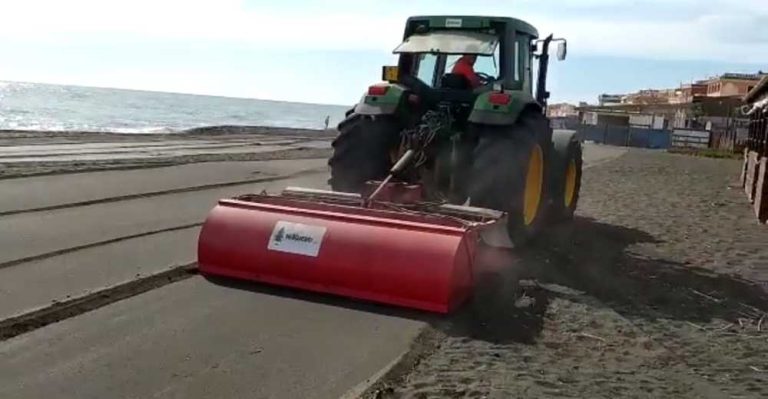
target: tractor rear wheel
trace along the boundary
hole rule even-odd
[[[351,192],[360,193],[366,181],[382,179],[386,177],[392,165],[390,154],[391,149],[399,143],[399,127],[397,122],[393,117],[385,116],[374,117],[352,114],[338,125],[339,135],[332,143],[333,153],[327,164],[331,167],[331,177],[328,182],[334,191]]]
[[[544,227],[548,196],[551,137],[546,118],[538,111],[531,109],[523,111],[517,122],[511,126],[482,126],[477,131],[478,142],[473,155],[472,177],[469,188],[470,202],[473,206],[489,208],[508,212],[508,232],[514,245],[523,245],[537,234]]]

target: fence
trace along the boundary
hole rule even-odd
[[[702,149],[713,148],[731,152],[740,150],[750,140],[739,140],[738,130],[733,129],[726,131],[711,131],[699,129],[677,128],[670,130],[633,126],[597,125],[590,125],[582,124],[577,127],[578,136],[582,141],[587,140],[610,145],[660,149],[674,148],[685,149]],[[761,141],[756,138],[752,138],[753,145],[758,145],[758,140],[765,147],[765,138]]]
[[[686,148],[705,149],[710,147],[711,135],[709,131],[677,128],[672,132],[671,145],[675,148]]]
[[[744,150],[744,160],[741,180],[747,197],[753,204],[755,213],[759,221],[768,223],[768,97],[763,101],[756,104],[750,116],[749,131]]]
[[[712,132],[710,143],[710,147],[731,152],[735,152],[737,149],[736,135],[734,131],[725,131],[721,132]]]
[[[631,126],[593,125],[579,125],[577,132],[577,136],[583,141],[591,141],[604,144],[620,146],[626,146],[646,148],[663,149],[669,148],[671,141],[670,132],[667,130],[643,128]]]
[[[768,103],[762,110],[758,110],[752,113],[750,120],[749,132],[746,142],[746,148],[750,151],[755,151],[760,157],[768,157]]]
[[[738,153],[742,151],[746,144],[747,137],[748,125],[744,126],[743,120],[739,119],[732,119],[732,124],[724,128],[713,128],[709,147],[734,153]],[[740,122],[737,126],[736,122]]]

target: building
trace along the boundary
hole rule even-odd
[[[551,104],[547,106],[547,113],[548,117],[552,118],[565,117],[577,116],[578,114],[577,110],[575,105],[570,104],[566,103],[559,103],[557,104]]]
[[[706,95],[710,97],[745,97],[756,85],[764,75],[761,71],[755,74],[726,73],[717,77],[701,82],[707,86]]]
[[[579,113],[575,105],[566,103],[560,103],[556,104],[551,104],[547,106],[547,115],[550,119],[551,125],[554,129],[575,129],[579,123]]]
[[[693,103],[701,97],[742,97],[755,87],[762,77],[767,75],[760,71],[755,74],[725,73],[719,76],[705,80],[696,81],[695,83],[683,84],[677,89],[646,89],[625,95],[614,95],[604,94],[599,96],[600,106],[633,105],[689,104]]]
[[[624,96],[623,94],[600,94],[598,97],[598,102],[600,106],[604,106],[617,105],[621,104]]]
[[[623,104],[645,105],[650,104],[669,104],[673,102],[670,100],[676,97],[676,89],[645,89],[625,96],[622,101]]]
[[[609,125],[639,127],[649,127],[653,129],[674,128],[705,129],[711,131],[713,135],[729,139],[736,144],[746,140],[749,120],[738,112],[743,105],[743,98],[751,90],[757,87],[760,79],[768,74],[760,72],[753,74],[725,73],[712,78],[681,85],[673,89],[646,89],[625,95],[611,94],[600,94],[598,107],[580,103],[576,110],[580,112],[579,122],[584,125],[600,126],[604,124]],[[617,116],[616,112],[623,112],[634,115],[625,117],[627,122]]]
[[[708,85],[701,81],[695,83],[685,84],[681,85],[679,89],[676,90],[674,95],[670,99],[670,104],[687,104],[691,103],[698,97],[703,97],[707,95],[707,91]]]
[[[667,125],[665,117],[661,115],[658,115],[620,110],[594,108],[582,110],[580,121],[581,125],[604,126],[611,126],[616,127],[620,126],[637,128],[642,129],[664,129]]]

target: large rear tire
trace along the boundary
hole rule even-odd
[[[375,117],[352,114],[339,124],[338,129],[340,133],[332,143],[333,153],[327,164],[331,167],[331,176],[328,183],[334,191],[350,192],[359,193],[367,181],[385,178],[392,165],[390,154],[391,149],[395,147],[399,141],[399,126],[396,120],[390,116],[379,116]]]
[[[546,118],[538,110],[528,109],[523,112],[517,122],[511,126],[482,126],[477,129],[478,142],[473,155],[472,178],[469,185],[470,203],[475,206],[508,212],[508,232],[513,244],[517,246],[524,245],[544,228],[549,187],[549,159],[551,151],[551,135]]]

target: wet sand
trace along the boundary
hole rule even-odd
[[[63,207],[103,201],[112,201],[131,197],[148,196],[208,188],[215,188],[238,183],[242,185],[267,181],[284,176],[326,170],[326,160],[322,159],[225,162],[208,162],[177,165],[148,169],[113,170],[38,176],[12,179],[0,179],[0,215],[47,208]]]
[[[0,131],[0,179],[18,177],[104,170],[119,170],[167,166],[206,162],[261,161],[288,159],[327,158],[330,153],[330,140],[336,134],[330,131],[257,127],[229,127],[225,126],[191,130],[187,132],[174,134],[125,134],[76,132]]]

